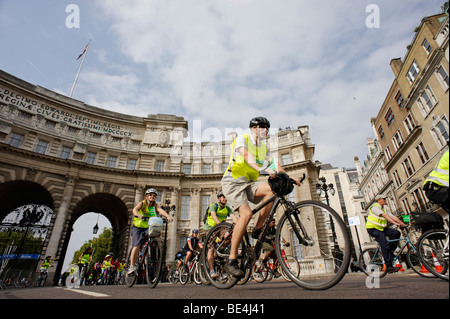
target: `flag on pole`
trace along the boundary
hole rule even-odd
[[[86,52],[88,48],[89,44],[90,43],[88,43],[85,48],[83,52],[78,56],[77,60],[79,60]]]

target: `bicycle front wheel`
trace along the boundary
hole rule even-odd
[[[299,263],[299,273],[295,272],[284,263],[280,262],[283,272],[296,284],[306,289],[313,290],[323,290],[328,289],[337,284],[344,277],[350,262],[350,241],[346,227],[338,213],[328,206],[318,201],[303,201],[295,204],[288,204],[286,209],[278,224],[275,240],[275,246],[278,259],[282,260],[282,250],[296,258]],[[283,247],[283,242],[290,242],[289,249]]]
[[[417,251],[420,261],[427,270],[434,275],[440,278],[448,281],[449,279],[448,267],[449,263],[449,235],[447,230],[443,229],[439,229],[437,230],[431,230],[424,233],[419,239],[417,243]]]
[[[151,288],[155,288],[159,281],[162,271],[162,258],[160,246],[157,240],[153,239],[149,245],[149,251],[146,257],[146,277],[147,285]]]

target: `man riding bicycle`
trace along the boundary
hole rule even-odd
[[[135,265],[140,247],[148,235],[148,229],[149,225],[148,222],[151,217],[155,217],[159,214],[164,216],[170,223],[173,219],[156,203],[157,193],[158,195],[157,189],[151,188],[146,191],[144,200],[140,202],[134,207],[132,212],[134,216],[133,223],[132,228],[131,226],[132,243],[133,248],[132,249],[130,259],[130,267],[127,274],[130,274],[137,271]]]
[[[221,190],[217,195],[218,199],[218,202],[210,205],[208,209],[208,213],[206,221],[204,227],[205,230],[209,230],[217,224],[222,222],[231,216],[232,219],[235,224],[237,223],[238,219],[236,215],[232,209],[227,205],[227,199]],[[212,278],[216,278],[220,275],[214,270],[214,265],[213,261],[214,257],[214,248],[210,247],[208,251],[207,256],[208,265],[209,265],[210,275]],[[224,237],[227,237],[227,234],[223,234]]]
[[[250,134],[239,135],[233,142],[229,164],[222,178],[222,188],[223,192],[229,201],[231,209],[239,211],[239,219],[235,226],[232,238],[230,254],[229,260],[224,267],[227,272],[236,277],[241,277],[245,274],[238,268],[237,256],[238,252],[238,247],[245,233],[248,224],[252,218],[253,214],[248,202],[258,203],[263,199],[267,199],[274,194],[267,182],[257,182],[264,161],[271,161],[272,157],[264,142],[267,136],[270,123],[265,117],[256,117],[249,122]],[[264,224],[264,222],[273,204],[270,204],[262,209],[256,224],[253,236],[258,237]],[[274,178],[276,171],[281,172],[285,172],[277,162],[275,169],[264,169],[269,173],[270,178]],[[292,179],[300,186],[300,181],[296,178]]]
[[[374,198],[377,202],[370,207],[367,219],[366,228],[370,236],[374,237],[376,241],[380,244],[381,249],[386,268],[388,273],[396,272],[400,269],[391,264],[394,258],[393,252],[397,247],[399,242],[395,240],[400,238],[401,234],[398,230],[387,227],[388,221],[395,225],[402,227],[408,226],[399,219],[391,214],[386,212],[384,206],[386,203],[386,195],[378,195]],[[392,241],[390,242],[386,239],[386,235]]]

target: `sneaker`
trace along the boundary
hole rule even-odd
[[[214,279],[219,277],[219,275],[216,271],[215,273],[215,270],[211,270],[210,273],[210,277]]]
[[[136,270],[137,270],[136,266],[130,266],[127,273],[129,274],[127,275],[136,274]]]
[[[386,271],[388,272],[386,273],[394,273],[399,271],[399,268],[397,267],[389,266],[391,267],[387,267]]]
[[[225,263],[224,268],[228,273],[235,277],[239,278],[244,276],[244,273],[239,269],[237,260],[233,260],[230,259]]]

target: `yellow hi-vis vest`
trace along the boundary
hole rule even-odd
[[[449,151],[447,150],[441,158],[438,163],[433,170],[429,175],[425,181],[423,185],[424,188],[428,182],[432,182],[438,185],[442,186],[449,187]]]
[[[232,149],[230,157],[229,164],[226,171],[224,175],[226,175],[231,171],[231,175],[234,179],[238,179],[240,177],[245,177],[247,181],[256,181],[259,176],[259,172],[250,166],[245,160],[242,154],[237,155],[234,159],[236,139],[235,139],[231,147]],[[244,136],[246,143],[248,152],[254,157],[258,166],[262,167],[267,154],[267,149],[266,145],[262,141],[260,146],[256,146],[252,144],[249,140],[250,138],[248,134],[245,134]]]
[[[383,231],[384,229],[387,225],[387,220],[382,216],[378,216],[373,213],[372,214],[372,209],[374,206],[378,206],[385,213],[386,213],[385,209],[381,207],[381,205],[377,203],[376,203],[370,207],[369,212],[367,219],[366,226],[367,229],[372,228],[374,228],[378,230]]]
[[[145,201],[145,200],[141,203],[143,204],[140,210],[139,209],[139,213],[143,215],[142,220],[137,217],[134,218],[133,223],[134,226],[140,228],[148,228],[148,222],[150,218],[151,217],[155,217],[156,213],[155,206],[149,207],[145,207],[147,208],[143,211],[144,206],[146,206]]]

